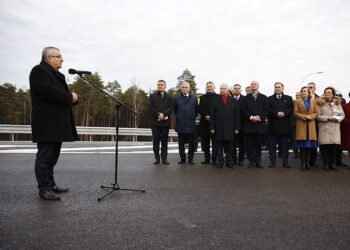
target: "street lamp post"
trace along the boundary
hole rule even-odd
[[[301,85],[303,85],[304,80],[308,77],[312,75],[320,74],[324,73],[320,71],[321,72],[318,72],[310,73],[304,76],[301,82]]]

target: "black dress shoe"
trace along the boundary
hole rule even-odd
[[[238,164],[238,166],[243,166],[243,161],[239,161]]]
[[[189,160],[188,163],[188,164],[193,165],[194,165],[194,164],[193,160]]]
[[[61,200],[59,196],[58,196],[53,192],[51,190],[47,190],[45,191],[39,191],[39,194],[40,198],[44,199],[45,200],[55,201],[59,201]]]
[[[329,165],[329,169],[333,171],[338,171],[338,169],[334,167],[336,166],[332,165]]]
[[[337,161],[336,166],[344,167],[347,167],[347,165],[342,162],[338,162]]]
[[[256,167],[260,168],[264,168],[261,162],[256,162],[255,165]]]
[[[152,163],[155,165],[157,165],[161,163],[159,162],[161,161],[157,160]]]
[[[65,193],[69,191],[69,188],[64,188],[56,186],[54,186],[53,188],[52,186],[52,191],[55,193]]]
[[[185,160],[181,160],[177,163],[180,164],[185,164],[187,162]]]
[[[286,168],[291,168],[291,166],[287,163],[288,164],[283,164],[283,167]]]
[[[254,166],[254,162],[249,162],[248,167],[249,168],[253,168]]]
[[[226,167],[229,168],[234,169],[234,164],[226,164]]]
[[[166,165],[167,165],[171,164],[166,160],[162,160],[162,163]]]
[[[268,167],[272,168],[276,166],[275,164],[270,163]]]
[[[216,168],[223,168],[224,164],[223,166],[223,163],[220,163],[216,165]]]
[[[209,164],[210,162],[210,160],[206,160],[202,162],[200,163],[202,164]]]

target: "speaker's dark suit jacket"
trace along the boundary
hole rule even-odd
[[[72,96],[68,88],[64,75],[59,72],[54,70],[49,64],[42,60],[41,63],[33,68],[30,74],[30,90],[32,101],[32,138],[34,142],[52,142],[73,141],[78,138],[72,113]]]

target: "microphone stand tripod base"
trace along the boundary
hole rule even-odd
[[[104,189],[110,189],[110,191],[105,194],[101,197],[97,198],[97,201],[100,201],[107,196],[115,191],[119,190],[124,191],[132,191],[145,193],[145,190],[132,189],[120,188],[120,186],[118,184],[112,183],[111,186],[107,186],[101,185],[101,188]]]

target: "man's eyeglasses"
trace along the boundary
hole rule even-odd
[[[53,57],[60,58],[61,60],[62,56],[63,55],[54,56],[52,55],[47,57]]]

